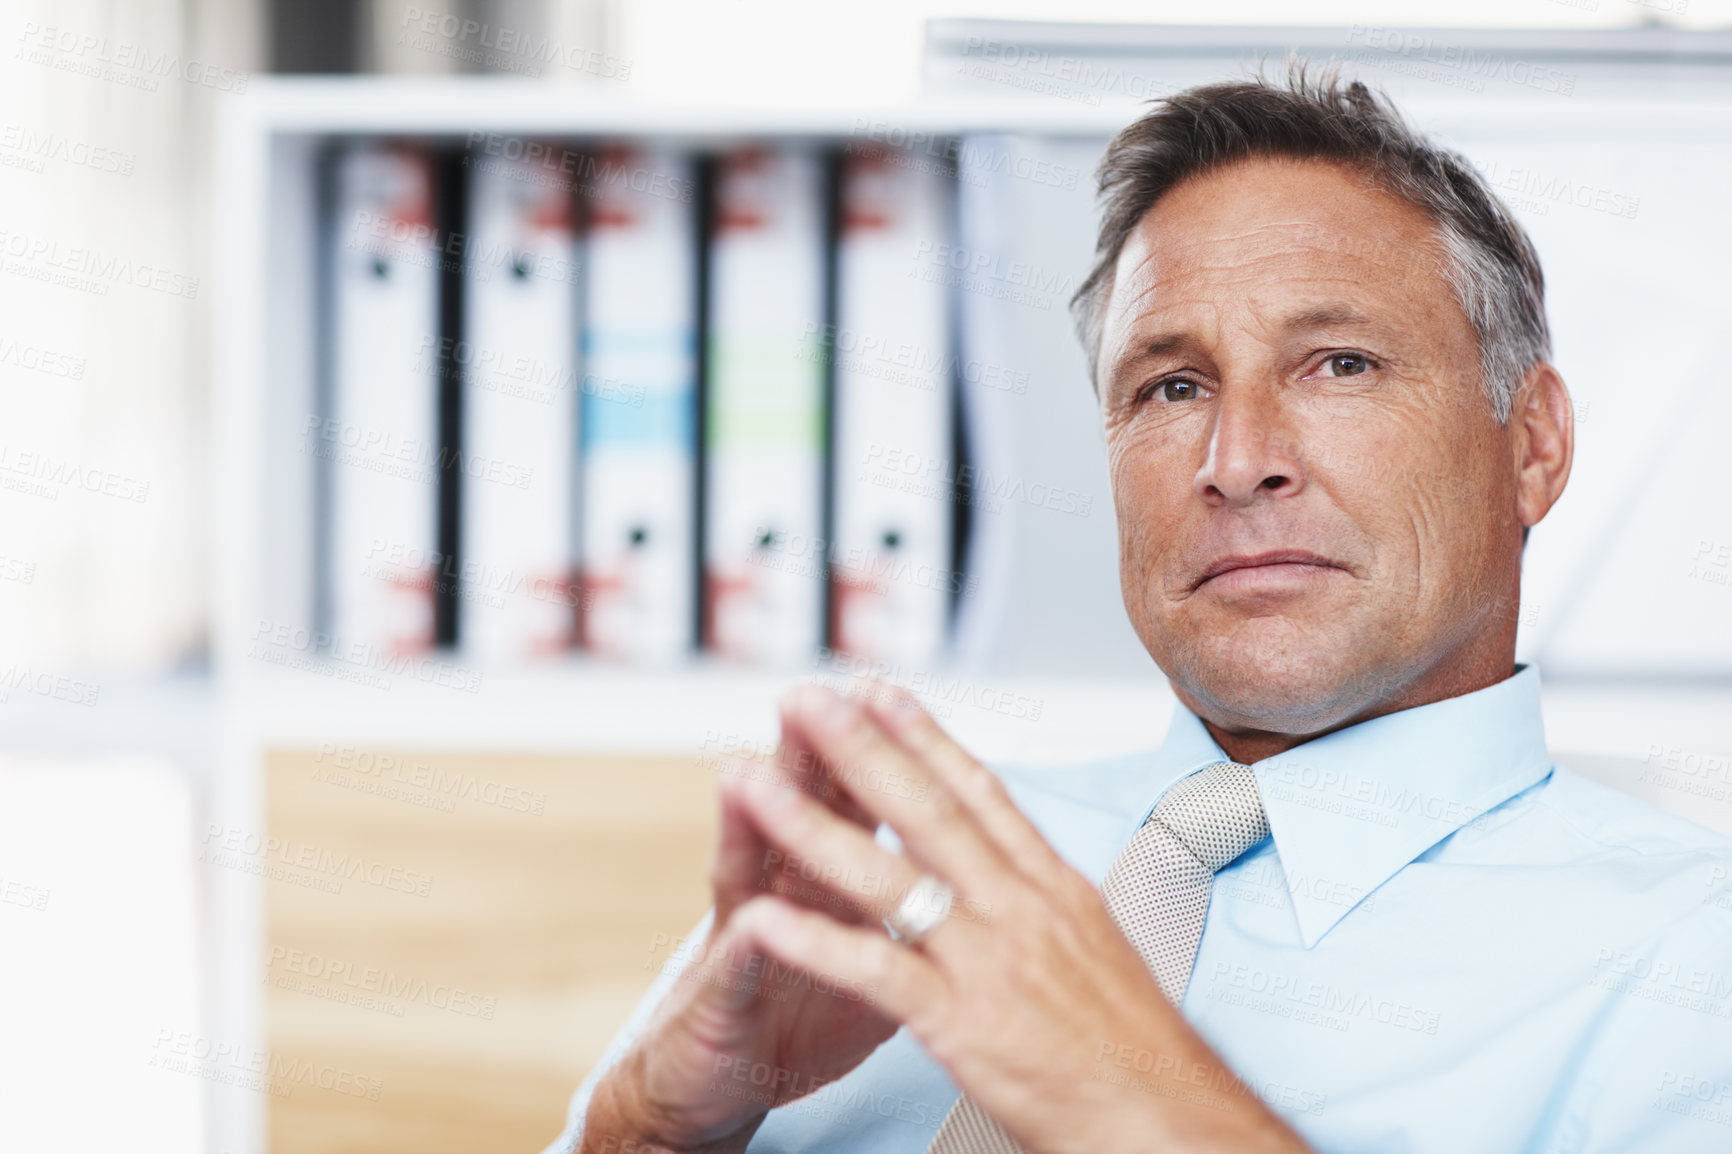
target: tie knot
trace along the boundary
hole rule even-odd
[[[1149,820],[1163,825],[1212,872],[1220,870],[1269,835],[1269,828],[1252,769],[1229,760],[1211,764],[1173,785],[1156,806]]]

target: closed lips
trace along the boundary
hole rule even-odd
[[[1281,550],[1249,555],[1238,555],[1220,558],[1206,567],[1193,586],[1194,590],[1216,576],[1239,569],[1293,564],[1335,569],[1344,568],[1338,563],[1312,553],[1296,550]]]

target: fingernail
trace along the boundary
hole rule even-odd
[[[909,694],[899,693],[892,698],[890,705],[891,711],[899,716],[910,717],[921,715],[925,712],[919,701]]]

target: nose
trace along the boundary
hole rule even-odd
[[[1254,386],[1233,387],[1229,382],[1217,396],[1207,455],[1194,480],[1194,491],[1206,504],[1241,508],[1264,498],[1293,496],[1303,489],[1305,478],[1299,443],[1278,396]]]

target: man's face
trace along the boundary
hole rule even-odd
[[[1126,608],[1143,642],[1188,706],[1221,727],[1308,734],[1389,709],[1389,704],[1448,683],[1452,668],[1513,644],[1521,527],[1516,508],[1519,447],[1493,415],[1480,385],[1477,339],[1444,278],[1437,232],[1426,215],[1345,168],[1314,161],[1252,160],[1186,182],[1155,203],[1122,249],[1104,319],[1100,379]]]

